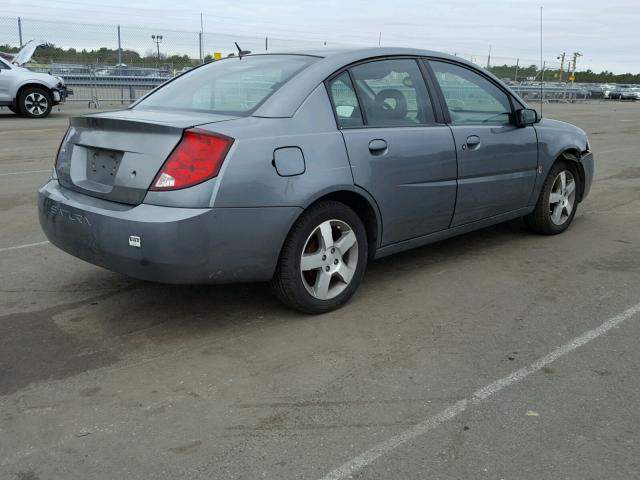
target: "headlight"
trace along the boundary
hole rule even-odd
[[[58,76],[54,76],[55,79],[58,80],[61,85],[65,85],[64,79],[62,77]]]

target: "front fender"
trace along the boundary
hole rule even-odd
[[[576,161],[581,162],[581,154],[588,150],[587,144],[588,144],[586,132],[575,126],[564,122],[544,118],[538,123],[534,125],[538,138],[538,174],[534,190],[530,199],[530,204],[535,204],[550,170],[555,161],[566,152],[573,152],[576,157]],[[591,178],[583,178],[584,190],[587,193],[591,182]],[[585,174],[585,166],[581,164],[582,174]],[[594,171],[591,164],[590,172]],[[585,185],[587,181],[589,185]],[[582,197],[587,196],[583,194]]]
[[[22,88],[27,85],[37,85],[42,87],[48,90],[49,92],[54,89],[57,84],[55,81],[48,83],[38,79],[26,79],[21,81],[17,84],[13,93],[14,97],[16,96],[18,91]]]

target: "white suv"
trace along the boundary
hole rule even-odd
[[[40,42],[29,41],[10,61],[0,55],[0,106],[6,106],[15,113],[26,117],[41,118],[46,117],[50,113],[53,106],[65,101],[67,96],[72,93],[66,87],[63,78],[51,74],[34,72],[23,67],[31,58],[37,47],[44,43]]]

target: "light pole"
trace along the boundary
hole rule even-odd
[[[156,43],[157,47],[157,54],[158,62],[160,62],[160,51],[159,46],[163,39],[163,36],[161,35],[151,35],[151,37],[154,43]]]
[[[557,59],[561,61],[560,70],[560,82],[563,82],[564,70],[564,65],[566,53],[564,52],[557,57]]]

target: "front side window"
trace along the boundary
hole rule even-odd
[[[461,125],[478,124],[509,124],[511,120],[511,106],[508,95],[487,79],[476,73],[466,68],[446,62],[429,61],[443,93],[450,115],[452,123]]]
[[[423,77],[416,61],[412,59],[391,59],[374,61],[353,67],[351,71],[364,109],[367,124],[371,126],[405,126],[431,124],[435,122],[433,107]]]
[[[250,114],[266,99],[297,73],[319,59],[315,57],[300,55],[256,55],[252,56],[229,58],[211,63],[188,72],[157,90],[139,103],[135,108],[172,109],[245,116]]]
[[[344,72],[333,79],[329,81],[329,88],[333,103],[338,124],[340,128],[357,127],[362,126],[363,122],[361,113],[356,94],[349,76],[348,72]]]

